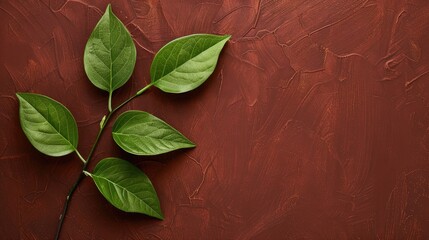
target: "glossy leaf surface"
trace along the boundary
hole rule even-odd
[[[29,93],[16,93],[20,104],[19,111],[21,126],[25,134],[33,146],[41,152],[50,156],[63,156],[72,152],[77,148],[78,140],[78,130],[76,122],[69,110],[60,103],[48,97],[42,95]]]
[[[188,148],[195,147],[195,144],[193,143],[175,129],[160,119],[146,112],[140,111],[127,111],[118,117],[113,127],[112,134],[115,141],[123,150],[136,155],[155,155],[164,153],[183,148]]]
[[[142,213],[159,219],[163,219],[159,201],[155,190],[149,178],[139,169],[127,161],[117,158],[106,158],[99,162],[96,166],[93,173],[88,173],[93,179],[97,187],[104,197],[115,207],[126,212]]]
[[[195,34],[176,39],[172,41],[159,50],[155,57],[151,66],[150,72],[152,84],[165,92],[174,93],[181,93],[193,90],[202,84],[213,72],[216,66],[220,52],[230,37],[229,35],[222,36],[207,34]]]
[[[136,49],[130,34],[123,24],[113,13],[109,4],[106,11],[94,29],[86,45],[84,53],[84,66],[86,74],[92,83],[97,87],[110,93],[125,84],[128,80],[133,72],[136,60]]]

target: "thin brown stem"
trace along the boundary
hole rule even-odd
[[[60,216],[55,238],[55,240],[59,239],[64,221],[68,208],[69,204],[74,193],[80,183],[85,176],[84,172],[88,169],[88,163],[89,163],[93,155],[98,144],[102,134],[110,119],[113,114],[125,105],[144,92],[153,85],[151,83],[145,87],[119,105],[115,108],[113,110],[109,109],[109,113],[102,118],[100,128],[98,133],[86,160],[83,165],[82,170],[79,175],[77,179],[70,189],[66,198],[61,215]],[[111,96],[109,96],[109,103],[111,100]],[[110,102],[108,107],[111,107]]]

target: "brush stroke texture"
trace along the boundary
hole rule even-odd
[[[193,150],[146,158],[130,157],[114,147],[114,141],[105,135],[96,153],[95,161],[111,155],[129,159],[149,176],[158,192],[165,218],[162,222],[117,211],[106,202],[89,181],[84,181],[74,196],[63,230],[63,235],[71,239],[393,239],[429,239],[429,88],[429,2],[425,0],[353,0],[347,1],[325,0],[303,1],[211,0],[207,1],[119,0],[112,3],[112,7],[135,39],[138,56],[133,80],[118,91],[114,102],[125,99],[149,83],[149,67],[155,52],[171,39],[193,33],[232,34],[232,38],[223,51],[217,69],[209,80],[195,92],[175,97],[153,89],[131,103],[129,108],[147,111],[170,122],[199,146]],[[0,221],[0,235],[6,239],[52,239],[64,197],[79,171],[81,163],[72,155],[60,159],[46,158],[31,147],[19,128],[17,99],[13,95],[18,91],[30,91],[48,95],[68,106],[75,115],[81,135],[79,151],[86,156],[97,132],[98,122],[105,113],[106,97],[86,80],[82,65],[82,59],[85,43],[108,3],[85,0],[44,0],[40,1],[0,1],[0,73],[2,86],[0,90],[0,155],[0,182],[2,214]]]

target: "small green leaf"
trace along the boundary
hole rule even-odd
[[[17,93],[20,105],[19,110],[21,126],[25,134],[31,143],[36,149],[45,154],[51,156],[64,156],[76,150],[78,142],[78,129],[75,120],[69,110],[60,103],[48,97],[42,95],[29,93]]]
[[[139,169],[127,161],[117,158],[105,158],[99,162],[92,173],[85,172],[85,174],[90,175],[94,181],[97,187],[102,194],[112,205],[121,210],[127,212],[131,212],[142,213],[159,219],[163,219],[163,215],[161,211],[160,204],[155,190],[149,178]]]
[[[104,14],[94,29],[86,45],[84,53],[84,65],[85,71],[90,81],[97,87],[110,93],[122,86],[128,81],[133,71],[136,60],[136,49],[130,34],[123,24],[113,13],[110,4],[109,4]]]
[[[222,36],[206,34],[194,34],[176,39],[172,41],[159,50],[155,57],[151,66],[150,72],[152,84],[165,92],[174,93],[181,93],[193,90],[202,84],[213,72],[216,66],[219,55],[222,49],[231,36],[227,35]]]
[[[122,149],[132,154],[139,155],[155,155],[164,153],[183,148],[190,148],[195,147],[195,144],[193,143],[175,129],[162,120],[146,112],[140,111],[127,111],[119,116],[113,127],[112,134],[115,141]]]

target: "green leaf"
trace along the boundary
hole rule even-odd
[[[84,172],[92,177],[97,187],[104,197],[115,207],[126,212],[131,212],[142,213],[159,219],[163,219],[163,215],[161,211],[160,204],[155,190],[149,178],[139,169],[127,161],[117,158],[105,158],[99,162],[92,173]]]
[[[45,154],[51,156],[64,156],[76,150],[78,142],[78,129],[75,120],[69,110],[60,103],[48,97],[42,95],[29,93],[16,93],[20,104],[19,111],[21,126],[25,134],[31,143],[36,149]]]
[[[92,83],[97,87],[110,93],[122,86],[128,81],[133,71],[136,60],[136,49],[130,34],[123,24],[113,13],[110,4],[107,7],[106,11],[94,29],[86,45],[84,53],[84,66],[86,74]]]
[[[194,34],[176,39],[172,41],[159,50],[155,57],[151,66],[150,72],[152,84],[165,92],[174,93],[181,93],[193,90],[202,84],[213,72],[216,66],[219,55],[223,47],[231,36],[227,35],[222,36],[206,34]]]
[[[122,149],[132,154],[139,155],[155,155],[164,153],[183,148],[190,148],[195,147],[195,144],[193,143],[175,129],[162,120],[146,112],[140,111],[127,111],[119,116],[113,127],[112,134],[115,141]]]

